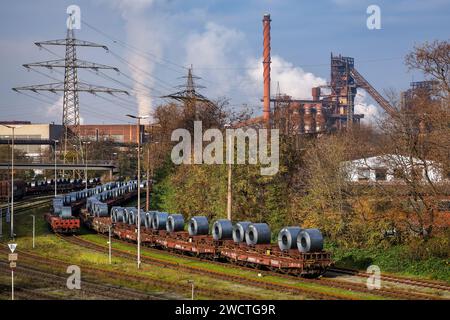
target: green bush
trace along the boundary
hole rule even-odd
[[[431,239],[425,240],[418,238],[413,239],[407,244],[407,249],[405,253],[407,257],[413,260],[421,260],[428,259],[434,257],[438,258],[447,259],[450,257],[450,242],[449,244],[450,230],[445,230],[447,231],[442,234],[437,235]]]

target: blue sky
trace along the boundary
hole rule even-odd
[[[403,63],[403,57],[415,44],[436,39],[448,40],[450,27],[450,1],[438,0],[421,1],[417,0],[382,1],[334,0],[315,1],[281,0],[277,1],[259,0],[238,1],[234,0],[105,0],[75,1],[48,0],[38,1],[24,0],[20,1],[3,1],[0,13],[0,69],[0,120],[30,120],[34,122],[61,122],[62,97],[49,93],[39,95],[29,92],[34,98],[13,92],[11,87],[56,82],[47,77],[22,67],[23,63],[57,59],[52,53],[37,48],[33,43],[37,41],[65,38],[66,6],[76,3],[81,9],[81,19],[89,24],[76,31],[77,38],[105,44],[112,50],[108,53],[100,49],[82,48],[77,52],[80,59],[117,66],[124,74],[105,70],[105,74],[122,84],[91,72],[80,71],[79,78],[85,82],[129,90],[133,96],[117,98],[106,95],[102,98],[80,93],[81,115],[84,123],[128,123],[124,115],[131,112],[147,112],[164,101],[158,97],[178,90],[175,86],[183,83],[184,67],[193,64],[194,72],[203,78],[197,82],[206,87],[201,92],[211,98],[227,97],[236,109],[245,102],[259,112],[262,92],[260,56],[262,52],[262,15],[270,12],[272,20],[273,89],[279,81],[281,90],[300,98],[308,98],[310,87],[329,80],[329,62],[330,52],[354,57],[357,69],[379,90],[390,88],[401,90],[407,88],[410,81],[423,79],[419,73],[408,72]],[[372,3],[381,8],[381,30],[369,30],[366,26],[366,9]],[[369,113],[380,112],[373,102],[362,92],[359,100]],[[54,71],[35,69],[52,77],[62,79],[61,70]],[[60,56],[64,54],[63,48],[50,48],[53,53]],[[112,42],[111,37],[124,42],[125,46]]]

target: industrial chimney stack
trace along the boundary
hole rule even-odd
[[[265,14],[263,20],[263,38],[264,36],[263,45],[263,76],[264,82],[263,105],[263,118],[265,123],[267,127],[270,127],[270,66],[271,62],[270,51],[271,50],[270,43],[270,24],[271,20],[270,18],[270,14]]]

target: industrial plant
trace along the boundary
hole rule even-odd
[[[178,303],[170,315],[211,315],[216,309],[189,309],[193,299],[201,305],[207,300],[225,300],[223,314],[252,316],[281,314],[282,306],[265,302],[284,299],[296,306],[299,300],[450,300],[449,252],[450,198],[449,125],[450,121],[449,96],[450,45],[448,41],[425,42],[410,48],[404,64],[422,77],[391,96],[370,84],[371,74],[359,73],[358,57],[350,52],[335,52],[340,45],[328,43],[327,79],[309,87],[310,98],[295,96],[274,79],[272,44],[281,33],[270,33],[284,17],[267,13],[257,18],[259,32],[250,34],[259,40],[262,64],[236,68],[258,70],[261,97],[254,109],[230,104],[230,98],[204,94],[203,80],[194,71],[216,67],[185,65],[131,44],[78,17],[80,8],[75,4],[68,7],[65,38],[34,42],[43,55],[57,56],[38,62],[24,62],[23,67],[53,80],[47,83],[28,84],[29,77],[19,76],[21,84],[7,89],[12,93],[27,97],[61,109],[61,120],[41,124],[28,112],[18,119],[0,115],[0,300],[156,300],[174,300]],[[362,89],[376,104],[381,116],[377,123],[362,121],[371,115],[358,112],[356,96]],[[154,69],[144,67],[149,62],[181,69],[181,87],[161,79]],[[78,38],[77,22],[109,40],[108,45]],[[153,5],[144,1],[121,13],[129,28],[134,30],[127,14],[138,16]],[[83,92],[106,101],[106,109],[83,107]],[[116,84],[112,87],[85,81],[86,72]],[[220,59],[230,52],[221,37],[215,42]],[[131,75],[101,60],[104,54],[117,60]],[[218,25],[211,23],[206,27],[209,39],[217,35]],[[151,112],[142,112],[143,96],[152,101]],[[277,169],[270,174],[261,173],[274,158]],[[97,50],[96,62],[83,59],[89,50]],[[95,125],[89,115],[92,110],[105,120]],[[129,55],[117,55],[114,46],[121,46]],[[110,10],[119,10],[132,4],[124,2]],[[65,56],[55,53],[52,48],[61,48]],[[141,31],[149,42],[158,41]],[[50,97],[61,95],[57,105]],[[206,153],[215,161],[203,161]],[[185,37],[193,42],[199,34]],[[154,303],[148,311],[161,306]],[[221,86],[211,80],[209,86]],[[229,33],[239,38],[240,32]],[[120,115],[114,107],[123,109]]]

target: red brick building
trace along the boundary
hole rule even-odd
[[[82,140],[99,141],[111,140],[116,142],[123,143],[137,143],[137,137],[138,137],[136,124],[100,124],[98,125],[95,124],[91,125],[79,125],[79,133]],[[141,142],[146,142],[145,126],[141,124],[140,128]]]

